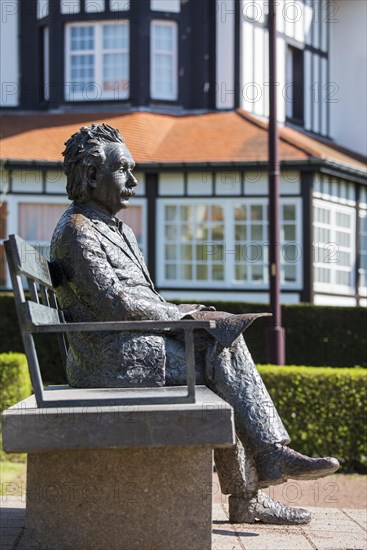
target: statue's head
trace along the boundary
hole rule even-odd
[[[132,174],[135,163],[119,131],[106,124],[93,124],[83,127],[69,138],[65,145],[63,166],[67,179],[67,191],[69,199],[81,202],[88,202],[92,200],[114,215],[117,211],[128,206],[128,199],[134,195],[132,188],[136,186],[137,182]]]

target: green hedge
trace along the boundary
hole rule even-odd
[[[319,366],[328,365],[334,367],[351,367],[356,366],[367,367],[367,309],[359,307],[338,307],[316,306],[304,304],[282,306],[283,324],[286,330],[286,364]],[[66,380],[61,361],[57,339],[55,335],[39,336],[35,339],[41,369],[45,382],[64,384]],[[0,332],[2,336],[0,344],[0,353],[11,351],[23,352],[13,295],[9,293],[2,293],[0,297],[0,308],[2,312],[0,319]],[[266,363],[268,359],[266,352],[266,336],[268,319],[258,319],[244,334],[252,355],[257,363]],[[229,302],[211,302],[217,309],[235,313],[269,311],[269,306],[265,304],[249,304]]]
[[[286,333],[286,365],[302,365],[342,367],[351,367],[358,366],[367,368],[367,309],[360,307],[345,307],[317,306],[309,304],[288,304],[282,306],[282,323]],[[268,319],[259,319],[251,325],[245,333],[245,339],[254,358],[257,363],[268,363],[266,346]],[[235,313],[262,312],[270,312],[269,305],[265,304],[224,302],[209,302],[208,305],[213,305],[219,310]]]
[[[46,335],[36,335],[35,338],[37,353],[44,381],[47,383],[62,384],[66,382],[66,378],[62,364],[58,341],[56,336],[51,333]],[[0,317],[0,333],[3,337],[0,341],[0,352],[24,352],[23,346],[20,334],[18,319],[16,313],[14,298],[11,293],[4,293],[0,295],[0,307],[2,314]]]
[[[27,361],[25,355],[20,353],[0,353],[0,391],[1,411],[29,396],[32,392],[32,388],[29,374]]]
[[[292,439],[291,448],[310,456],[336,456],[341,463],[343,472],[354,471],[367,474],[366,416],[367,406],[367,370],[359,368],[338,369],[330,368],[289,366],[283,367],[264,365],[258,367],[265,384]]]
[[[27,361],[25,355],[20,353],[0,353],[0,399],[1,411],[4,410],[29,396],[32,392],[32,388],[29,374]],[[2,449],[1,438],[0,434],[0,461],[5,460],[13,462],[25,462],[25,454],[5,454]]]

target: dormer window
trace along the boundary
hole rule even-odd
[[[286,115],[288,120],[297,124],[304,125],[304,50],[294,47],[288,46],[286,68],[287,72],[286,79]]]
[[[80,101],[119,100],[128,98],[129,94],[129,27],[128,22],[120,21],[119,22],[85,23],[70,24],[66,26],[66,52],[65,75],[65,101]]]
[[[168,100],[173,101],[177,100],[177,24],[172,21],[160,21],[156,20],[151,22],[151,95],[152,99]]]

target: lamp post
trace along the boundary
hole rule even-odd
[[[276,27],[276,8],[274,0],[269,0],[269,15],[268,19],[269,41],[269,132],[268,136],[269,160],[269,271],[271,311],[273,315],[268,332],[268,351],[270,363],[278,365],[284,365],[285,359],[285,335],[281,323],[280,284],[280,192],[279,175],[280,171],[277,118],[277,61],[276,48],[277,44]]]

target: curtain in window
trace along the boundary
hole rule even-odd
[[[56,225],[62,214],[68,206],[68,204],[26,203],[19,203],[18,210],[18,214],[19,224],[18,222],[19,233],[22,238],[30,242],[35,243],[47,242],[51,240],[52,234]]]

